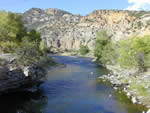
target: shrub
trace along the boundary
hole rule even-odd
[[[97,59],[99,61],[101,59],[103,50],[104,50],[105,46],[109,43],[110,43],[110,37],[107,35],[106,31],[103,30],[99,32],[98,31],[95,44],[94,55]]]
[[[110,65],[115,64],[117,63],[118,55],[119,57],[118,52],[118,46],[117,45],[110,42],[111,43],[109,43],[103,48],[101,58],[99,60],[101,63],[106,64],[112,64]]]
[[[45,55],[47,53],[47,49],[46,44],[44,40],[43,39],[40,43],[40,44],[39,48],[41,53],[43,54],[41,55]]]
[[[40,33],[39,33],[34,30],[30,30],[28,33],[27,31],[22,20],[22,16],[19,14],[17,14],[9,12],[8,13],[4,11],[0,11],[0,52],[7,53],[15,53],[18,57],[18,62],[21,64],[25,65],[29,65],[37,62],[38,61],[40,56],[45,55],[46,48],[43,41],[42,42],[41,37]]]
[[[11,41],[6,41],[8,42],[0,42],[0,52],[4,53],[8,53],[12,52],[11,53],[15,51],[13,50],[17,49],[15,48],[19,46],[15,43]]]
[[[27,66],[33,64],[37,63],[41,55],[40,54],[40,50],[38,44],[35,42],[30,42],[27,40],[23,40],[23,41],[20,47],[17,48],[15,53],[17,54],[18,58],[18,64]]]
[[[138,67],[139,69],[139,71],[144,71],[148,66],[149,68],[150,64],[146,61],[149,59],[150,59],[150,36],[146,36],[142,37],[134,37],[128,40],[126,40],[120,41],[120,51],[119,51],[120,53],[119,60],[118,60],[121,66],[125,67],[126,68]]]
[[[95,55],[98,61],[99,61],[104,64],[119,64],[124,68],[135,68],[135,67],[139,69],[139,72],[143,72],[144,71],[148,68],[150,67],[150,36],[138,37],[133,37],[127,40],[122,40],[117,43],[119,44],[115,44],[111,42],[110,38],[106,33],[105,31],[102,31],[98,33],[95,46]]]
[[[79,53],[82,55],[87,55],[85,54],[89,53],[90,50],[89,49],[87,45],[86,46],[82,45],[80,47]]]
[[[139,21],[138,23],[137,21],[137,25],[138,29],[141,29],[143,25],[143,23]]]
[[[9,41],[17,43],[20,42],[24,35],[26,35],[27,31],[26,33],[26,29],[23,24],[22,20],[22,16],[19,14],[12,13],[10,12],[6,13],[5,11],[0,11],[0,41],[4,42]]]

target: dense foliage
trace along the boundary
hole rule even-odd
[[[105,48],[104,46],[101,57],[99,61],[104,64],[112,64],[110,65],[115,64],[117,63],[118,53],[118,45],[112,44],[114,43],[109,42],[109,44],[108,42],[106,46],[105,44]]]
[[[134,37],[128,40],[124,40],[120,42],[120,56],[118,62],[119,60],[120,65],[121,65],[127,68],[130,67],[138,67],[140,71],[144,71],[146,68],[150,66],[149,62],[148,62],[150,58],[150,36],[145,36],[143,37]]]
[[[86,46],[82,45],[81,44],[80,49],[79,51],[81,55],[87,55],[85,54],[89,53],[90,50],[89,49],[87,45]]]
[[[150,67],[150,36],[138,37],[133,37],[127,40],[122,40],[119,42],[115,44],[113,44],[110,40],[109,36],[107,35],[105,31],[102,31],[98,33],[96,42],[95,47],[95,55],[98,61],[99,61],[104,64],[119,64],[124,68],[132,68],[136,67],[140,70],[139,71],[143,72],[145,69]]]
[[[107,32],[103,30],[99,32],[98,31],[96,40],[95,44],[94,55],[96,56],[97,60],[98,61],[99,61],[104,64],[111,64],[115,62],[114,57],[118,56],[117,55],[115,51],[116,47],[115,48],[116,44],[115,46],[111,41],[111,36],[110,36],[106,33]]]
[[[39,57],[43,54],[44,46],[41,42],[41,38],[40,33],[39,33],[34,30],[32,30],[28,32],[27,31],[23,24],[22,17],[20,14],[16,14],[9,12],[8,13],[4,11],[0,11],[0,53],[16,53],[21,60],[22,62],[23,60],[25,65],[26,65],[32,62],[35,62],[36,59],[37,61]]]
[[[106,32],[106,31],[103,30],[97,33],[97,34],[95,46],[94,54],[97,58],[97,60],[100,60],[102,56],[102,53],[106,45],[110,42],[109,37]]]

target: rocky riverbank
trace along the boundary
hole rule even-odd
[[[28,66],[18,66],[16,62],[16,60],[17,58],[9,54],[2,54],[4,55],[0,55],[0,94],[4,94],[6,93],[19,91],[26,90],[34,91],[38,89],[38,86],[46,80],[46,70],[44,68],[45,64],[45,60],[41,61],[39,61],[39,64],[35,64]],[[49,61],[49,63],[52,62],[47,60],[46,63],[47,61],[46,65]]]
[[[127,97],[131,99],[134,104],[141,104],[145,106],[149,109],[150,109],[150,82],[149,84],[150,76],[150,72],[148,69],[146,72],[142,73],[138,73],[137,69],[127,70],[123,69],[119,66],[106,66],[107,68],[108,69],[112,71],[107,75],[104,75],[100,77],[99,76],[99,80],[101,80],[106,81],[106,80],[110,81],[112,85],[115,90],[121,90],[126,93]],[[150,113],[150,110],[148,110],[147,113]],[[145,113],[144,111],[143,113]]]

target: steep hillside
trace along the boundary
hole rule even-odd
[[[93,12],[86,16],[76,15],[74,15],[68,12],[62,10],[56,9],[48,9],[44,10],[36,8],[33,8],[28,11],[24,13],[24,18],[25,24],[28,28],[29,29],[37,29],[42,35],[42,37],[45,41],[48,47],[55,51],[60,50],[78,50],[80,47],[80,45],[88,45],[89,48],[92,49],[94,48],[94,44],[96,37],[96,33],[101,30],[104,29],[108,32],[108,34],[112,36],[112,41],[117,41],[121,39],[127,38],[133,35],[139,35],[150,34],[150,12],[141,11],[141,12],[136,11],[132,11],[110,10],[97,10]]]

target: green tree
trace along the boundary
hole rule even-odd
[[[15,53],[17,54],[18,58],[18,64],[24,65],[27,66],[32,64],[36,64],[40,58],[41,54],[39,47],[37,44],[37,42],[33,41],[31,42],[26,39],[28,38],[24,38],[21,43],[21,46],[16,49]]]
[[[17,44],[19,47],[19,44],[24,36],[25,36],[27,32],[26,33],[26,29],[23,24],[22,20],[22,16],[20,14],[16,14],[9,12],[8,13],[4,11],[0,11],[0,43],[1,47],[0,45],[0,50],[4,52],[12,52],[13,48],[16,48]],[[10,47],[10,51],[9,49]]]
[[[109,42],[110,44],[110,36],[107,35],[106,31],[102,30],[101,31],[97,33],[96,41],[95,44],[94,55],[97,59],[99,62],[102,56],[102,53],[105,47]]]
[[[128,40],[126,40],[120,41],[120,56],[118,62],[119,60],[120,65],[126,68],[138,67],[141,72],[145,70],[146,68],[150,66],[150,64],[146,61],[150,59],[149,55],[150,57],[150,36],[145,36],[143,37],[134,37]]]
[[[90,50],[89,49],[87,45],[86,46],[82,45],[81,44],[80,49],[79,51],[81,55],[87,55],[85,54],[89,53]]]
[[[17,14],[10,12],[0,11],[0,48],[1,52],[14,52],[15,48],[21,47],[24,41],[25,40],[29,42],[34,43],[34,47],[36,44],[37,48],[39,48],[41,40],[41,36],[40,33],[39,33],[34,30],[30,30],[32,31],[27,32],[26,27],[24,27],[24,24],[22,20],[22,16],[21,14]]]
[[[35,63],[39,60],[40,56],[44,55],[44,48],[41,48],[40,45],[44,45],[41,42],[41,37],[40,33],[35,31],[36,30],[32,30],[28,32],[27,31],[26,27],[24,27],[24,24],[22,20],[22,15],[13,13],[11,12],[0,11],[0,51],[4,53],[15,53],[18,57],[18,62],[23,64],[24,65],[29,65]]]
[[[48,51],[46,45],[45,41],[43,39],[40,43],[39,49],[40,47],[40,53],[41,51],[42,55],[46,55],[47,51]]]
[[[101,56],[101,58],[99,59],[101,63],[106,64],[112,64],[110,65],[115,64],[118,62],[119,53],[118,52],[118,45],[116,44],[111,43],[113,42],[109,42],[108,44],[107,42],[107,46],[106,44],[102,51]]]
[[[26,35],[28,36],[27,40],[33,42],[31,41],[36,41],[39,45],[41,41],[41,39],[42,41],[41,36],[39,32],[36,32],[36,30],[32,30]]]

